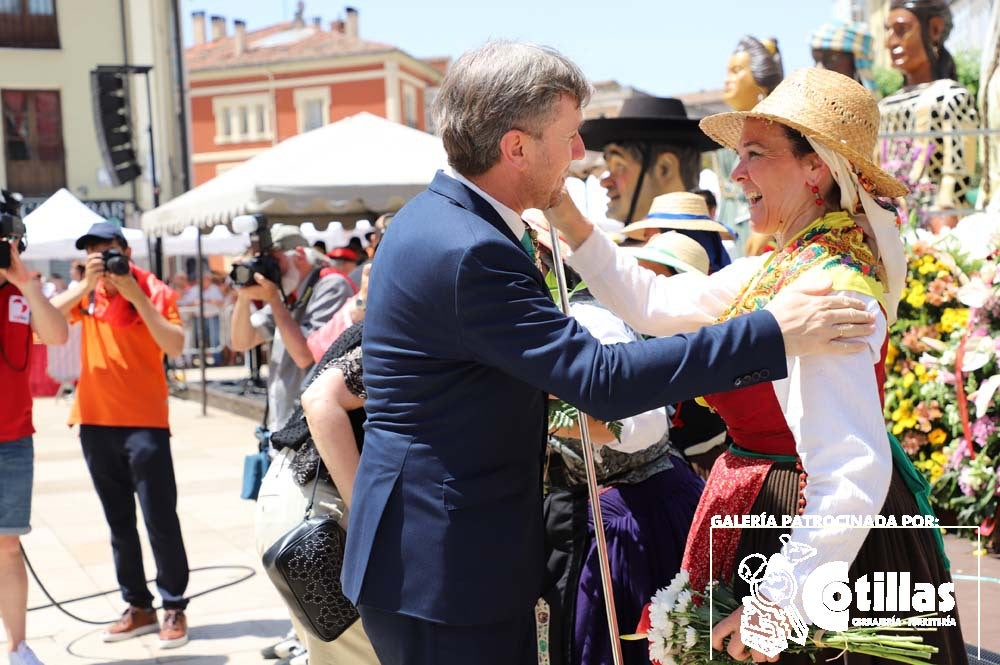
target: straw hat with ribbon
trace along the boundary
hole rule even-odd
[[[770,95],[749,111],[723,113],[703,118],[701,128],[721,144],[734,149],[738,148],[745,121],[750,118],[776,122],[801,132],[831,172],[841,191],[840,208],[854,216],[855,221],[875,243],[880,264],[884,271],[888,296],[886,300],[887,318],[891,324],[895,319],[896,310],[906,279],[906,259],[898,228],[898,216],[875,201],[874,196],[894,197],[906,195],[908,189],[873,162],[879,124],[878,106],[871,94],[860,83],[833,71],[821,69],[799,69],[780,83]]]
[[[704,274],[708,274],[710,264],[708,254],[701,244],[689,237],[674,231],[655,235],[644,246],[622,248],[637,259],[666,265],[678,272],[696,272]]]
[[[893,197],[906,195],[908,189],[873,162],[879,124],[879,114],[876,101],[866,89],[855,81],[833,71],[814,68],[797,70],[784,80],[771,94],[749,111],[721,113],[701,119],[700,125],[707,135],[726,147],[737,149],[745,120],[751,118],[770,120],[788,126],[844,156],[857,171],[862,184],[868,181],[872,188],[871,194]]]
[[[646,218],[622,228],[621,233],[630,238],[642,240],[646,235],[642,232],[647,229],[663,229],[696,230],[718,232],[723,239],[732,239],[729,229],[709,216],[707,204],[701,195],[685,192],[673,192],[655,197]]]

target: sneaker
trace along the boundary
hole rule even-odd
[[[295,650],[286,657],[276,661],[275,665],[308,665],[309,660],[308,655],[308,651],[304,648],[300,648]]]
[[[43,665],[42,663],[23,640],[14,652],[9,654],[9,661],[10,665]]]
[[[268,660],[285,658],[293,654],[293,650],[302,650],[302,645],[292,632],[291,634],[277,643],[261,650],[261,656]]]
[[[183,610],[179,609],[167,609],[164,613],[164,619],[159,634],[159,644],[160,648],[167,649],[176,648],[184,645],[189,641],[186,618]]]
[[[159,627],[155,610],[129,606],[117,622],[102,633],[102,641],[107,642],[116,642],[151,633],[156,632]]]

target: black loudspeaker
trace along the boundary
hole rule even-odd
[[[97,70],[90,72],[94,118],[98,141],[105,167],[111,179],[116,186],[130,182],[141,174],[141,169],[137,162],[132,139],[131,123],[128,111],[126,79],[127,74]]]

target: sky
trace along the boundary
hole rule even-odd
[[[667,96],[721,88],[729,55],[742,35],[750,34],[759,38],[777,37],[786,72],[813,65],[807,43],[812,30],[833,17],[833,0],[582,0],[557,2],[548,0],[310,0],[305,3],[305,21],[321,15],[324,26],[342,16],[345,5],[359,10],[359,29],[361,38],[391,44],[416,57],[457,56],[491,38],[501,38],[529,41],[553,46],[577,62],[592,81],[614,80],[654,95]],[[297,0],[181,0],[185,45],[191,44],[191,12],[199,10],[226,17],[231,35],[233,18],[246,20],[248,32],[293,18]]]

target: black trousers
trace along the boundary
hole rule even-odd
[[[157,568],[156,584],[165,609],[184,609],[187,604],[184,594],[188,582],[189,568],[176,510],[177,492],[170,448],[169,431],[164,428],[140,428],[81,425],[80,438],[84,456],[111,531],[111,541],[117,577],[124,601],[133,606],[151,608],[154,598],[147,587],[135,514],[135,498],[137,494]]]
[[[520,665],[537,665],[537,645],[534,616],[529,612],[522,618],[502,623],[472,626],[459,626],[437,623],[406,615],[380,610],[362,604],[359,608],[365,630],[382,665]]]

